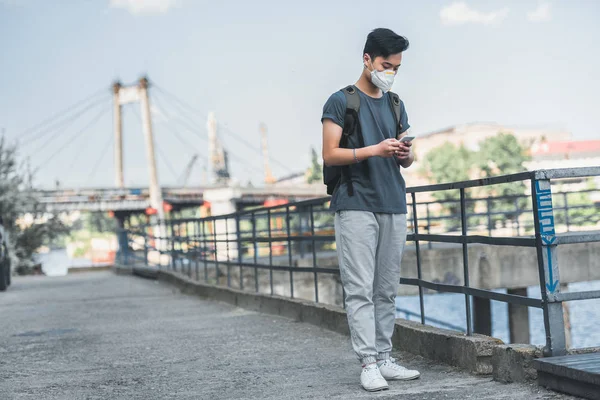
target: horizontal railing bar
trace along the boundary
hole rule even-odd
[[[442,191],[456,189],[476,187],[486,186],[505,183],[528,180],[534,176],[533,172],[528,171],[520,173],[480,179],[448,183],[410,187],[406,189],[406,193],[416,193],[423,192]]]
[[[332,268],[314,267],[307,267],[285,266],[277,265],[257,264],[244,262],[240,263],[237,261],[233,261],[219,260],[217,264],[221,265],[240,266],[250,268],[256,268],[277,271],[290,271],[302,273],[315,273],[313,272],[322,273],[332,274],[339,275],[339,269]],[[199,262],[203,263],[206,261],[211,264],[216,265],[217,263],[213,260],[206,260],[202,258],[198,258]]]
[[[580,233],[578,234],[560,235],[556,236],[555,245],[572,244],[583,243],[596,242],[600,241],[600,233]]]
[[[595,176],[600,176],[600,167],[589,167],[567,168],[558,169],[538,170],[534,171],[534,175],[535,179],[541,180],[545,180],[567,178],[579,178]]]
[[[596,290],[592,291],[570,292],[554,294],[554,302],[567,301],[585,300],[596,299],[600,299],[600,290]]]
[[[473,288],[464,286],[436,283],[416,278],[401,278],[400,283],[403,284],[413,286],[419,286],[440,292],[447,292],[461,294],[466,294],[482,298],[514,304],[538,308],[542,308],[542,302],[540,299],[536,299],[523,296],[499,293],[487,290]]]
[[[499,237],[492,237],[476,235],[467,235],[469,236],[455,235],[427,234],[419,234],[418,239],[422,241],[432,242],[449,243],[461,244],[465,243],[472,244],[500,245],[505,246],[530,247],[535,247],[536,243],[535,238],[521,238]],[[415,233],[407,234],[407,240],[411,241],[415,241]]]

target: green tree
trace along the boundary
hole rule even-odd
[[[322,166],[319,161],[319,157],[314,147],[311,147],[311,165],[307,172],[306,180],[309,184],[321,182],[323,178],[322,173]]]
[[[37,208],[37,201],[30,191],[32,178],[23,164],[19,164],[17,160],[17,145],[8,145],[4,137],[0,137],[0,214],[3,218],[5,228],[9,235],[9,250],[13,259],[12,265],[18,273],[23,274],[30,272],[34,264],[34,255],[38,248],[45,244],[49,244],[58,237],[68,232],[68,228],[55,216],[48,216],[34,212]],[[33,215],[33,224],[16,224],[19,218],[29,213]]]
[[[565,207],[565,200],[566,198],[568,209],[568,218],[569,226],[577,226],[596,225],[600,220],[600,206],[595,204],[588,191],[583,192],[579,191],[571,192],[565,191],[559,186],[557,191],[553,195],[553,203],[555,209],[554,214],[556,224],[567,224],[566,212],[563,208]],[[589,179],[586,186],[586,190],[593,190],[597,189],[593,179]],[[564,195],[559,194],[561,191]]]
[[[476,168],[480,171],[480,176],[485,178],[502,175],[512,174],[526,171],[524,163],[530,159],[523,148],[514,135],[506,133],[500,132],[496,136],[490,137],[479,143],[480,150],[475,155]],[[492,221],[506,221],[506,219],[513,220],[518,216],[517,208],[522,209],[526,207],[528,202],[527,198],[516,199],[515,197],[509,197],[504,199],[496,200],[490,203],[490,211],[499,211],[505,213],[492,216]],[[493,197],[500,196],[520,196],[525,194],[527,188],[524,181],[520,181],[496,185],[484,186],[481,191],[485,196]]]
[[[468,180],[472,166],[473,153],[462,145],[457,146],[450,142],[446,142],[427,153],[420,171],[427,176],[429,180],[435,183],[447,183]],[[451,219],[447,224],[450,229],[454,229],[460,226],[460,192],[456,190],[433,191],[432,196],[439,201],[451,201],[443,204],[442,208],[455,218]],[[474,204],[469,203],[466,211],[472,211]]]

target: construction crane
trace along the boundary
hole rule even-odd
[[[218,136],[217,129],[217,123],[214,112],[210,112],[208,118],[207,125],[209,140],[209,154],[213,175],[214,181],[219,184],[228,184],[230,179],[228,156],[227,152],[223,148]]]
[[[181,182],[182,186],[185,187],[187,186],[187,183],[191,174],[192,169],[199,156],[197,155],[199,154],[194,154],[188,163],[184,171],[178,181]]]
[[[264,169],[265,177],[265,184],[272,184],[276,182],[276,180],[272,174],[270,166],[270,162],[268,150],[267,131],[266,123],[261,123],[259,127],[261,135],[262,150],[263,156]]]

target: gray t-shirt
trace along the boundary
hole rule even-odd
[[[391,213],[406,214],[406,186],[395,158],[372,157],[357,164],[350,165],[354,191],[353,197],[348,195],[347,184],[343,181],[333,194],[330,207],[332,211],[347,210],[359,210],[377,213]],[[396,124],[390,101],[389,95],[385,94],[380,98],[373,98],[358,90],[360,100],[359,119],[365,146],[375,145],[386,139],[396,137]],[[331,95],[324,106],[321,120],[330,119],[343,128],[346,108],[346,100],[343,91],[338,91]],[[402,133],[410,127],[403,102],[401,102],[401,115]],[[358,135],[351,135],[348,148],[359,148]],[[368,162],[368,170],[362,165]]]

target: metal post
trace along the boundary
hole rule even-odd
[[[520,236],[520,222],[519,224],[520,208],[518,202],[519,202],[519,198],[515,198],[514,202],[515,206],[515,220],[517,228],[517,236]]]
[[[253,211],[251,215],[252,229],[252,237],[254,252],[254,265],[258,264],[257,256],[258,258],[258,245],[256,235],[256,216],[254,212]],[[255,284],[255,291],[257,292],[259,291],[258,268],[256,267],[254,268]]]
[[[239,213],[235,213],[236,223],[237,245],[238,256],[238,260],[240,280],[240,288],[242,291],[244,287],[243,280],[243,269],[242,264],[243,260],[242,255],[243,251],[242,244],[242,233],[240,229],[240,217]]]
[[[217,234],[216,230],[217,226],[217,220],[214,216],[212,220],[213,228],[213,240],[215,252],[215,273],[216,283],[218,283],[219,271],[219,258],[218,249]]]
[[[556,244],[556,239],[552,201],[551,184],[550,180],[538,180],[532,179],[532,199],[533,203],[538,262],[546,335],[546,346],[543,353],[548,356],[557,356],[566,354],[566,344],[564,320],[562,302],[557,300],[556,295],[560,294],[560,282]]]
[[[423,293],[423,288],[421,284],[422,275],[421,266],[421,262],[418,227],[417,208],[416,197],[416,193],[411,193],[412,197],[413,219],[413,227],[415,240],[415,244],[417,264],[417,273],[419,281],[419,296],[420,306],[421,322],[424,326],[425,322],[425,315]]]
[[[170,220],[170,235],[171,247],[170,251],[171,265],[172,270],[176,271],[175,246],[175,233],[173,220]]]
[[[199,281],[199,258],[202,254],[198,252],[199,246],[199,223],[198,221],[194,221],[193,225],[194,229],[194,245],[195,270],[196,280]]]
[[[188,275],[191,279],[192,275],[192,262],[191,255],[193,258],[193,251],[190,251],[190,232],[189,228],[190,224],[188,220],[185,223],[185,228],[186,250],[186,257],[188,264]]]
[[[491,238],[492,234],[492,228],[491,209],[491,200],[488,198],[486,201],[487,216],[488,230],[488,234]]]
[[[206,230],[206,219],[201,220],[201,231],[203,243],[204,259],[204,281],[207,282],[208,280],[208,248]]]
[[[229,227],[228,229],[229,222],[227,217],[225,222],[226,238],[226,244],[227,260],[227,264],[226,268],[227,270],[227,286],[231,288],[231,278],[230,249],[229,240],[230,242],[229,231]]]
[[[273,281],[273,253],[272,238],[271,217],[271,211],[270,209],[266,212],[268,212],[268,228],[269,250],[269,263],[270,285],[270,290],[272,296],[274,294]]]
[[[564,203],[565,219],[567,233],[569,230],[570,232],[569,228],[570,224],[569,215],[568,201],[567,197],[567,192],[563,192]]]
[[[430,210],[430,204],[428,203],[426,203],[426,211],[427,229],[427,234],[431,234],[431,229]],[[430,240],[428,243],[428,249],[432,249],[432,243]]]
[[[464,282],[464,287],[469,287],[469,280],[468,257],[468,249],[466,240],[467,232],[466,207],[465,189],[461,187],[460,192],[461,222],[461,228],[463,241],[462,245],[463,251],[463,260]],[[470,296],[465,293],[466,316],[467,332],[468,337],[472,335],[472,324],[471,315]]]
[[[291,268],[293,264],[292,257],[292,252],[291,229],[290,224],[291,220],[290,213],[290,208],[288,204],[286,207],[286,228],[287,232],[288,250],[289,265]],[[290,270],[290,288],[291,298],[294,298],[293,270]]]
[[[316,247],[315,235],[314,208],[312,204],[311,204],[309,209],[310,213],[311,236],[312,240],[313,268],[317,268],[317,264]],[[315,297],[315,302],[317,303],[319,302],[318,281],[318,274],[315,270],[314,275]]]

